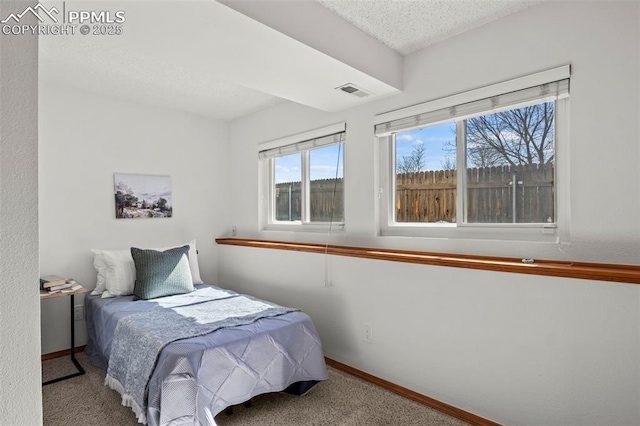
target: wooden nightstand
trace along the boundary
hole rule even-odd
[[[75,341],[74,308],[74,297],[75,295],[87,293],[87,290],[83,287],[72,292],[66,292],[48,293],[45,291],[40,291],[40,296],[41,300],[62,297],[70,297],[70,322],[71,344],[70,353],[71,359],[78,371],[78,372],[69,375],[43,382],[42,386],[54,383],[74,377],[85,374],[85,371],[75,357]]]

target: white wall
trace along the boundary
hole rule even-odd
[[[132,246],[143,247],[158,247],[186,243],[196,237],[202,278],[209,283],[217,283],[217,249],[213,239],[221,233],[226,219],[222,200],[228,200],[227,174],[227,123],[186,113],[131,103],[89,93],[59,88],[43,83],[40,88],[40,142],[40,274],[55,274],[73,277],[89,289],[94,289],[96,279],[90,248],[127,249]],[[113,172],[171,176],[174,213],[172,218],[127,220],[115,219]],[[68,299],[54,299],[42,304],[42,354],[69,348]],[[86,344],[86,330],[84,322],[77,322],[76,345]],[[83,304],[80,296],[75,305]]]
[[[3,289],[3,296],[0,300],[0,402],[0,425],[42,425],[40,352],[40,303],[38,292],[38,158],[37,106],[38,48],[37,37],[2,35],[0,39],[0,278]],[[24,8],[24,2],[1,2],[0,7],[0,16],[7,16],[12,12],[21,12]]]
[[[326,235],[260,231],[259,223],[257,143],[343,121],[347,121],[347,141],[345,150],[346,232],[333,234],[332,243],[521,257],[640,264],[639,180],[640,12],[637,2],[548,2],[412,54],[405,59],[405,92],[398,96],[332,115],[290,103],[280,104],[232,123],[230,153],[231,192],[245,195],[233,199],[226,235],[235,224],[240,236],[325,243]],[[505,424],[639,424],[640,416],[640,287],[633,285],[446,268],[268,250],[224,246],[220,248],[219,277],[221,285],[302,308],[314,318],[328,356],[463,409]],[[515,242],[390,238],[377,236],[377,145],[373,136],[373,115],[550,68],[572,63],[569,157],[558,160],[570,177],[570,243],[565,245]],[[362,325],[373,326],[374,344],[362,342]],[[324,262],[328,261],[333,287],[324,288]]]

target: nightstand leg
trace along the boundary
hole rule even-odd
[[[74,377],[85,374],[85,371],[75,357],[75,336],[74,301],[74,294],[70,294],[70,318],[71,346],[70,350],[71,360],[79,372],[44,382],[42,386],[54,383]]]
[[[85,371],[75,357],[75,320],[74,316],[75,310],[74,296],[72,293],[70,297],[71,299],[70,306],[71,325],[70,330],[71,328],[71,357],[72,361],[75,365],[78,370],[78,373],[73,376],[85,374]]]

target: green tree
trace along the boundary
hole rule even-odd
[[[162,211],[167,210],[167,200],[162,197],[161,196],[158,200],[157,204],[158,208]]]
[[[124,192],[121,190],[117,190],[115,193],[116,217],[122,217],[124,209],[130,207],[134,205],[138,202],[138,198],[131,193]]]

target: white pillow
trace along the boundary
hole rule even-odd
[[[91,294],[101,294],[105,297],[109,297],[133,294],[133,290],[136,276],[135,265],[130,250],[103,250],[91,249],[94,256],[94,266],[97,272],[97,284],[95,289]]]
[[[98,295],[103,293],[106,289],[106,281],[105,274],[103,270],[104,264],[102,257],[103,256],[98,253],[102,250],[94,249],[90,249],[94,257],[93,265],[96,270],[97,274],[97,279],[96,286],[91,293],[93,295]]]
[[[194,239],[188,243],[176,246],[161,248],[151,249],[154,250],[163,251],[177,247],[181,247],[185,245],[189,245],[190,247],[189,253],[188,255],[193,284],[203,284],[200,274],[197,256],[196,240]]]
[[[189,263],[192,276],[193,284],[204,284],[203,280],[201,279],[198,261],[196,242],[195,238],[194,240],[190,241],[189,244],[190,248],[189,253]]]
[[[97,282],[96,287],[91,294],[96,295],[101,294],[103,298],[116,296],[133,294],[136,276],[135,266],[130,249],[126,250],[105,250],[91,249],[94,256],[94,267],[97,272]],[[192,278],[194,284],[202,284],[203,282],[200,276],[197,254],[196,240],[192,240],[188,245],[190,246],[189,255],[189,262]],[[163,248],[154,248],[153,250],[164,251],[171,248],[183,246],[187,244]]]

